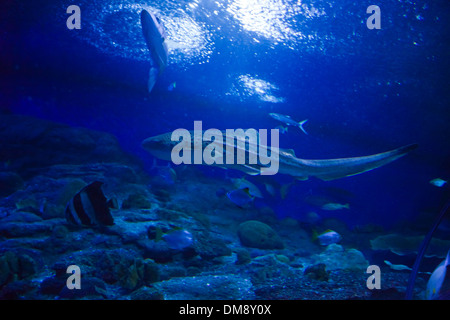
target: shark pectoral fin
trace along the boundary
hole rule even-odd
[[[285,151],[295,157],[296,157],[295,151],[292,149],[286,149]]]
[[[368,156],[348,158],[324,160],[304,160],[303,164],[309,167],[309,172],[316,177],[323,180],[328,181],[355,175],[372,170],[387,164],[405,155],[411,151],[417,148],[418,144],[413,144],[390,151]]]
[[[306,130],[305,130],[303,126],[308,120],[307,118],[306,120],[304,120],[300,122],[299,123],[299,127],[307,136],[308,134]]]
[[[296,176],[295,179],[301,181],[305,181],[309,179],[309,177],[307,176]]]

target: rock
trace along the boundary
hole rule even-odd
[[[147,209],[151,208],[152,204],[146,195],[133,193],[129,195],[127,199],[123,201],[122,205],[122,209],[130,209],[134,208],[139,209]]]
[[[34,289],[35,284],[27,280],[20,280],[9,283],[0,290],[0,300],[16,300],[23,299],[24,294],[25,295]],[[36,298],[32,296],[32,292],[30,297],[29,295],[27,298],[32,300],[36,300]]]
[[[114,214],[114,225],[109,227],[110,232],[117,235],[121,237],[124,243],[128,243],[137,241],[143,239],[147,238],[148,228],[150,227],[155,223],[151,221],[154,218],[150,215],[148,216],[147,221],[139,221],[139,219],[144,220],[144,215],[137,215],[135,212],[126,210],[121,210],[119,214]],[[129,212],[132,219],[128,219],[127,215]]]
[[[230,256],[232,253],[231,249],[226,245],[225,241],[221,239],[216,237],[212,237],[209,233],[204,232],[197,235],[196,240],[194,247],[195,251],[202,259],[207,260],[211,260],[218,257],[225,256]]]
[[[40,287],[40,293],[45,295],[58,296],[59,294],[62,290],[64,286],[66,286],[67,277],[61,276],[63,277],[59,277],[53,276],[51,277],[46,278],[41,282]]]
[[[304,274],[312,279],[313,279],[321,281],[328,281],[329,277],[329,272],[326,271],[326,266],[324,263],[320,263],[308,267],[305,269]]]
[[[155,241],[147,239],[140,239],[135,242],[139,247],[143,249],[143,254],[145,258],[149,258],[154,260],[159,263],[163,263],[172,262],[173,256],[177,254],[176,250],[170,249],[165,241]]]
[[[359,271],[362,270],[366,270],[369,264],[362,253],[355,249],[349,249],[345,250],[341,245],[335,244],[330,244],[322,253],[311,256],[310,258],[314,264],[321,263],[325,264],[328,270],[337,270],[342,269]]]
[[[117,248],[119,249],[101,249],[94,247],[96,249],[87,248],[82,250],[71,252],[62,257],[55,263],[62,271],[70,265],[78,265],[83,272],[83,276],[88,276],[98,278],[108,284],[125,284],[130,291],[143,283],[142,277],[143,271],[143,266],[142,259],[137,251],[129,249]]]
[[[281,255],[275,255],[275,258],[279,261],[283,263],[288,264],[290,263],[290,259],[287,256],[283,255],[279,254]]]
[[[288,279],[294,276],[296,272],[295,270],[285,263],[276,258],[276,254],[269,254],[257,257],[252,260],[250,264],[246,265],[246,268],[251,277],[253,285],[254,284],[268,283],[266,282],[273,279]]]
[[[146,260],[143,260],[144,269],[143,270],[143,274],[142,278],[145,285],[148,285],[154,282],[155,282],[159,281],[160,277],[160,270],[158,264],[156,264],[153,260],[149,259],[144,259]]]
[[[163,300],[165,295],[154,288],[153,288],[145,286],[137,290],[132,292],[130,296],[131,300]]]
[[[14,222],[10,222],[8,223],[4,223],[0,224],[0,236],[3,236],[7,238],[26,237],[34,237],[40,234],[49,234],[52,228],[52,224],[41,222],[30,223]]]
[[[251,259],[251,257],[249,251],[245,249],[237,249],[236,252],[237,257],[236,264],[238,264],[238,265],[250,263]]]
[[[1,220],[2,223],[13,222],[20,222],[31,223],[35,222],[42,221],[42,218],[35,214],[29,212],[15,211],[10,214],[2,219]]]
[[[36,270],[35,261],[29,255],[16,253],[12,251],[7,251],[0,256],[0,287],[14,281],[24,279],[35,274]]]
[[[221,275],[199,276],[176,278],[154,284],[153,287],[164,294],[164,300],[242,300],[253,299],[254,295],[251,281],[240,276],[231,274],[229,275]]]
[[[240,224],[238,228],[238,235],[241,243],[245,246],[262,249],[281,249],[285,247],[281,239],[277,234],[271,227],[264,223],[257,221],[253,220],[249,220]]]
[[[2,152],[0,156],[0,162],[8,162],[10,171],[25,173],[23,177],[35,174],[30,169],[47,167],[56,164],[78,164],[92,162],[126,162],[135,161],[132,157],[122,151],[116,138],[108,133],[79,128],[31,117],[19,115],[2,115],[0,117],[0,141],[2,141]]]
[[[69,230],[63,225],[58,225],[54,227],[52,231],[52,238],[57,239],[64,239],[68,236],[69,232]]]
[[[280,225],[287,228],[296,228],[300,225],[299,224],[298,220],[288,217],[281,220]]]
[[[106,291],[106,285],[101,279],[93,277],[82,277],[81,284],[81,289],[69,289],[65,284],[59,293],[59,297],[63,299],[78,299],[86,297],[90,297],[92,299],[93,297],[103,299]]]
[[[5,197],[11,194],[20,189],[24,187],[24,182],[20,176],[17,173],[13,172],[5,171],[7,172],[0,172],[0,197]]]

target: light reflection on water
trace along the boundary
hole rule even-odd
[[[83,21],[89,21],[83,24],[84,32],[76,33],[79,37],[105,53],[136,60],[147,61],[150,57],[142,33],[140,19],[140,11],[144,9],[154,12],[160,19],[165,27],[169,52],[169,64],[193,64],[207,61],[212,51],[212,45],[209,40],[210,36],[207,29],[188,15],[176,1],[164,1],[162,5],[149,0],[151,4],[137,3],[130,1],[105,1],[87,1],[79,4],[82,9]]]
[[[311,38],[311,35],[304,34],[301,30],[302,23],[315,18],[325,15],[324,9],[317,9],[311,5],[309,6],[299,1],[295,1],[295,3],[289,3],[284,0],[234,0],[227,10],[242,26],[246,31],[254,32],[260,36],[281,43],[292,46],[295,41]]]

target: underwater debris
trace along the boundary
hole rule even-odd
[[[98,181],[95,181],[84,188],[73,197],[67,205],[65,213],[68,222],[75,225],[93,226],[104,225],[114,225],[113,218],[110,212],[107,200],[103,193],[101,187],[103,183]]]

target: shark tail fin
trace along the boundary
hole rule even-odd
[[[159,69],[155,67],[150,67],[149,73],[148,84],[148,92],[150,93],[152,90],[156,82],[157,77],[159,73]]]
[[[419,146],[416,144],[409,145],[385,152],[368,156],[347,158],[323,160],[310,160],[298,159],[301,166],[304,166],[303,170],[306,170],[310,172],[309,176],[314,176],[323,180],[328,181],[355,175],[372,170],[387,164],[405,155]]]
[[[306,120],[300,121],[299,123],[299,127],[307,136],[308,134],[306,130],[305,130],[303,126],[308,120],[307,118]]]

